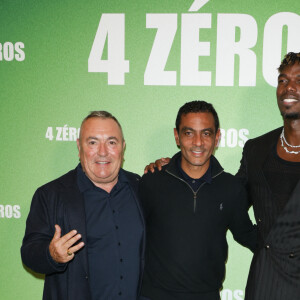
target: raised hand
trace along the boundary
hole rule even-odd
[[[64,263],[68,262],[73,259],[75,254],[74,253],[81,249],[84,245],[83,241],[73,247],[73,245],[81,238],[81,234],[77,234],[77,230],[73,230],[61,237],[61,229],[59,225],[55,225],[55,233],[51,242],[50,243],[49,248],[50,254],[54,261],[58,263]]]

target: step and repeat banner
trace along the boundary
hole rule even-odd
[[[33,193],[41,185],[60,176],[76,166],[78,162],[76,143],[82,119],[92,110],[107,110],[118,118],[123,127],[126,143],[124,168],[142,175],[145,164],[163,156],[172,156],[177,150],[173,134],[176,115],[180,106],[189,101],[199,99],[213,103],[220,117],[222,138],[215,154],[226,170],[232,173],[237,172],[244,142],[281,125],[282,121],[276,102],[277,69],[284,54],[290,51],[300,52],[300,2],[294,0],[248,1],[232,0],[118,0],[112,1],[92,0],[88,1],[54,0],[0,0],[0,34],[1,144],[0,217],[1,235],[0,258],[1,262],[0,281],[0,299],[41,300],[43,287],[43,275],[32,272],[21,263],[20,248]],[[228,232],[229,250],[222,300],[244,300],[244,290],[252,254],[234,241]]]

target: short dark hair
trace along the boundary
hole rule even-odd
[[[81,124],[81,128],[85,121],[91,118],[111,119],[115,121],[119,127],[121,131],[122,138],[124,141],[124,137],[122,128],[119,122],[116,117],[115,117],[110,113],[106,111],[91,111],[89,115],[86,116],[83,120]]]
[[[206,101],[198,100],[193,100],[195,101],[188,102],[183,105],[179,110],[176,119],[176,124],[175,122],[177,132],[179,132],[179,128],[181,120],[181,116],[190,113],[194,113],[205,112],[213,114],[215,126],[215,131],[217,132],[219,128],[219,119],[216,111],[211,103],[207,103]]]
[[[282,72],[285,67],[293,65],[296,63],[300,64],[300,51],[299,53],[289,52],[290,53],[286,54],[280,65],[278,69],[279,72]]]

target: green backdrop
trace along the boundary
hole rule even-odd
[[[163,156],[172,156],[177,150],[173,136],[173,128],[178,108],[187,101],[202,99],[213,103],[220,117],[223,138],[215,154],[228,172],[237,172],[244,142],[280,125],[282,121],[276,103],[275,89],[277,77],[277,69],[284,54],[289,51],[300,52],[300,2],[293,0],[278,1],[241,0],[158,0],[73,1],[69,0],[0,0],[0,36],[1,154],[0,206],[1,246],[0,299],[42,299],[43,276],[32,272],[21,264],[20,249],[32,196],[37,187],[63,174],[77,165],[78,161],[75,139],[82,119],[92,110],[107,110],[114,114],[122,124],[127,144],[126,148],[124,168],[142,175],[145,164]],[[244,299],[244,292],[251,256],[249,251],[233,242],[232,237],[228,232],[229,254],[222,300]]]

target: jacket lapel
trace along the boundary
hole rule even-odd
[[[250,143],[251,141],[253,145],[250,150],[252,153],[249,153],[249,158],[251,159],[250,163],[252,166],[251,170],[252,169],[254,170],[261,169],[267,157],[271,151],[273,146],[276,144],[282,130],[282,127],[276,129],[271,132],[249,141]],[[254,153],[257,155],[252,154]]]
[[[249,161],[249,169],[251,173],[248,175],[251,180],[255,180],[266,185],[270,192],[270,189],[263,171],[263,165],[275,144],[276,144],[280,134],[282,130],[282,127],[280,127],[267,134],[255,139],[255,143],[253,149],[252,147],[251,152],[258,154],[256,155],[250,155],[251,161]]]
[[[128,172],[126,170],[125,172],[126,176],[129,182],[129,185],[131,189],[132,193],[133,196],[140,214],[140,215],[144,230],[143,231],[142,243],[140,251],[141,257],[140,271],[138,289],[138,294],[140,293],[142,282],[144,268],[145,260],[145,252],[146,240],[145,225],[145,221],[144,217],[143,210],[140,203],[138,194],[139,188],[139,183],[140,179],[135,176],[130,176]]]
[[[64,190],[65,195],[63,197],[65,203],[66,213],[65,211],[67,231],[68,232],[75,229],[76,231],[82,235],[82,241],[87,245],[86,222],[85,209],[84,204],[84,200],[83,196],[79,190],[77,183],[77,173],[75,169],[74,176],[69,180],[62,183],[67,187]],[[88,273],[87,249],[85,245],[77,254],[76,257],[79,258],[83,265],[85,272]]]

